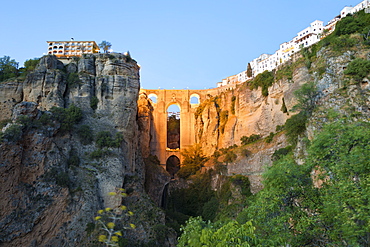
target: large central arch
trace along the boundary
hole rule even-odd
[[[151,139],[150,144],[151,154],[157,156],[161,164],[165,166],[167,161],[170,156],[177,156],[182,164],[183,159],[180,151],[191,146],[195,143],[195,127],[196,123],[195,114],[196,110],[200,103],[204,101],[207,97],[207,95],[215,95],[221,92],[217,87],[213,89],[203,90],[170,90],[160,89],[156,90],[146,89],[141,89],[140,93],[144,93],[152,99],[153,113],[153,125],[151,129]],[[180,149],[176,149],[174,150],[167,148],[167,108],[173,104],[179,105],[180,111]]]

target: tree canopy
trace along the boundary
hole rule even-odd
[[[16,62],[13,58],[12,60],[9,56],[5,56],[0,58],[0,81],[3,81],[17,76],[18,74],[18,62]]]
[[[105,52],[103,53],[108,53],[108,51],[111,47],[113,45],[109,42],[104,40],[105,41],[102,41],[99,45],[99,47]]]

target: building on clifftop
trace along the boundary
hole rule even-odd
[[[58,57],[59,58],[68,58],[76,56],[80,56],[83,54],[87,54],[98,53],[100,50],[99,46],[97,45],[95,41],[76,41],[73,40],[69,41],[47,41],[48,45],[48,50],[47,54],[50,55],[54,55]]]

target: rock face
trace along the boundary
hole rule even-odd
[[[315,82],[318,92],[315,111],[307,124],[307,131],[306,135],[310,140],[316,131],[328,120],[323,117],[330,108],[346,117],[357,113],[356,119],[368,120],[370,116],[369,105],[370,101],[369,82],[366,78],[362,83],[352,83],[344,75],[344,71],[350,61],[355,57],[369,58],[369,50],[348,51],[339,56],[324,48],[317,53],[317,61],[311,64],[310,70],[303,64],[296,66],[291,79],[283,78],[273,84],[268,90],[268,97],[263,96],[260,88],[252,90],[246,85],[239,86],[233,89],[226,90],[202,106],[205,107],[197,117],[196,129],[197,135],[197,142],[201,144],[205,154],[210,155],[217,149],[226,148],[235,144],[240,145],[240,137],[256,134],[266,137],[271,132],[275,133],[277,125],[283,125],[290,116],[296,113],[290,111],[297,102],[293,92],[300,88],[304,83]],[[272,165],[271,157],[275,150],[285,147],[289,145],[284,135],[275,136],[273,144],[268,144],[263,141],[247,147],[250,152],[247,158],[238,153],[238,157],[235,161],[228,164],[228,175],[239,174],[247,175],[250,179],[252,192],[256,193],[262,188],[261,177],[264,167]],[[306,151],[305,140],[299,140],[295,152],[296,160],[299,164]],[[299,60],[299,55],[292,60]],[[288,112],[283,112],[285,107]]]
[[[203,151],[210,156],[218,148],[223,148],[231,146],[235,144],[240,145],[240,138],[243,136],[249,136],[253,134],[258,134],[262,136],[267,136],[271,132],[275,132],[278,125],[283,125],[289,117],[289,113],[284,113],[282,109],[284,103],[288,110],[292,108],[295,103],[293,92],[303,84],[310,80],[310,75],[305,67],[295,70],[292,81],[281,80],[269,87],[269,94],[267,97],[263,96],[260,88],[252,90],[245,86],[240,86],[233,90],[228,90],[218,95],[217,102],[211,102],[206,105],[200,116],[198,116],[196,125],[197,131],[197,142],[202,143]],[[227,111],[227,116],[224,122],[225,117],[220,115]]]
[[[138,227],[134,230],[125,232],[126,237],[133,245],[146,243],[154,237],[153,224],[164,224],[164,217],[145,195],[144,188],[145,167],[139,146],[139,130],[137,121],[139,86],[139,66],[131,58],[121,54],[94,54],[75,59],[65,66],[53,56],[44,56],[35,70],[29,74],[24,82],[9,82],[1,85],[0,98],[0,119],[10,121],[3,129],[6,138],[0,144],[0,212],[0,246],[82,246],[95,240],[86,229],[87,224],[92,223],[98,209],[119,205],[122,201],[106,194],[122,187],[130,190],[129,196],[122,202],[133,209],[136,203],[151,210],[156,217],[141,222],[146,212],[139,210],[129,221]],[[61,131],[61,124],[53,118],[49,111],[55,106],[65,108],[73,104],[82,110],[82,121],[70,131]],[[81,126],[89,126],[90,135],[96,136],[100,132],[104,131],[112,134],[121,133],[122,138],[118,146],[100,149],[95,142],[88,142],[79,134]],[[145,129],[145,124],[139,121],[140,128]],[[167,247],[172,239],[162,245]],[[101,156],[93,156],[98,150]],[[139,110],[142,117],[144,111]]]

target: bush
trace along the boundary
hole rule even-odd
[[[280,159],[285,156],[293,150],[292,146],[286,146],[288,147],[277,149],[279,150],[276,150],[272,156],[272,160],[275,161]]]
[[[104,150],[102,149],[97,149],[90,153],[90,158],[93,159],[99,159],[109,154],[109,151],[105,149]]]
[[[7,124],[12,122],[11,119],[6,119],[1,121],[0,122],[0,130],[6,126]]]
[[[194,163],[190,163],[182,166],[181,167],[177,174],[180,178],[186,179],[190,176],[195,174],[199,169],[200,171],[201,165],[199,164]]]
[[[23,133],[22,132],[22,126],[17,124],[12,124],[14,125],[9,126],[5,131],[3,135],[3,138],[11,142],[17,142],[21,138]]]
[[[265,140],[266,143],[271,143],[271,141],[272,141],[275,134],[272,132],[269,134],[270,135],[266,137]]]
[[[286,121],[285,126],[286,134],[288,138],[288,141],[293,145],[295,145],[297,143],[297,139],[299,135],[303,134],[306,129],[307,115],[302,112],[300,112],[300,113],[293,116]]]
[[[82,82],[81,81],[79,78],[79,77],[78,73],[69,73],[67,76],[67,83],[69,87],[74,87],[78,85],[78,84]]]
[[[239,175],[235,175],[230,178],[231,183],[235,185],[240,187],[242,190],[242,195],[247,197],[252,195],[251,191],[250,190],[250,182],[248,177],[238,174]]]
[[[114,139],[112,137],[111,133],[108,131],[102,131],[98,133],[97,132],[96,140],[96,144],[97,144],[99,148],[108,147],[116,147],[116,148],[120,147],[122,140],[123,142],[123,137],[122,133],[116,133],[116,135]]]
[[[247,149],[242,149],[241,151],[241,155],[247,157],[251,155],[251,151],[250,151]]]
[[[67,161],[67,163],[69,167],[72,166],[79,166],[80,162],[80,160],[77,154],[75,149],[72,148],[69,153],[69,157]]]
[[[225,156],[224,161],[224,162],[228,163],[232,162],[236,160],[237,156],[233,151],[228,151]]]
[[[261,137],[260,135],[252,134],[252,135],[248,137],[246,136],[242,136],[240,140],[242,145],[246,145],[256,141],[262,138]]]
[[[262,95],[266,97],[267,95],[268,97],[268,87],[272,86],[272,85],[274,81],[274,76],[272,72],[266,70],[262,73],[257,75],[255,79],[254,80],[250,82],[252,89],[257,89],[255,88],[261,87],[262,89]]]
[[[98,109],[97,108],[98,102],[99,104],[99,100],[96,96],[92,96],[94,97],[91,97],[90,102],[90,107],[94,110]]]
[[[74,105],[75,104],[72,104],[67,108],[52,107],[50,111],[53,113],[53,117],[58,121],[59,121],[61,125],[60,129],[62,130],[60,131],[70,131],[74,125],[81,121],[82,117],[82,110]]]
[[[87,144],[91,144],[93,140],[93,133],[91,128],[87,125],[82,125],[78,128],[77,133],[78,135],[82,144],[87,145]]]
[[[360,82],[366,77],[369,75],[370,71],[370,61],[358,58],[349,63],[347,68],[344,72],[344,74],[348,75],[353,77],[355,81]]]

